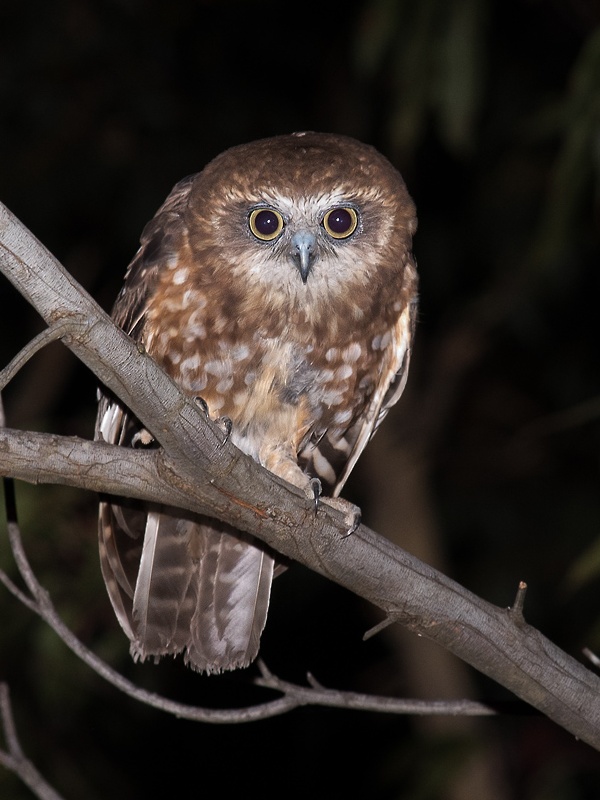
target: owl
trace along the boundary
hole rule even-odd
[[[363,449],[402,391],[406,382],[417,306],[417,276],[411,241],[416,228],[415,208],[399,173],[374,148],[340,135],[305,132],[265,139],[229,149],[199,172],[179,182],[142,233],[140,247],[129,267],[112,315],[116,323],[142,345],[187,394],[201,399],[211,418],[225,421],[233,443],[273,473],[318,499],[320,493],[336,498]],[[182,653],[187,664],[199,671],[213,673],[247,666],[256,657],[267,614],[277,555],[256,539],[217,520],[169,508],[112,499],[100,502],[99,535],[101,566],[109,597],[136,659]],[[100,396],[95,438],[123,446],[157,447],[161,445],[117,399],[106,393]]]

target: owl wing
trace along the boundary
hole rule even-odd
[[[159,270],[165,256],[165,244],[170,244],[174,250],[174,237],[180,224],[181,211],[187,199],[192,181],[191,177],[183,180],[176,186],[154,218],[146,226],[142,234],[140,247],[128,267],[123,286],[117,298],[112,315],[115,323],[135,339],[141,338],[147,301],[155,289]],[[142,553],[146,515],[140,507],[132,503],[128,508],[124,501],[119,504],[101,502],[99,510],[99,536],[101,569],[116,616],[130,640],[134,641],[132,607],[138,568]],[[142,430],[138,421],[113,397],[100,392],[94,438],[113,444],[130,447]]]
[[[140,247],[131,262],[127,270],[124,283],[115,303],[112,314],[114,321],[127,333],[136,339],[140,338],[148,300],[155,290],[160,270],[168,259],[179,257],[188,247],[187,228],[183,220],[183,216],[195,176],[191,175],[177,183],[162,206],[144,228],[140,241]]]
[[[332,496],[337,497],[365,447],[391,408],[399,400],[407,381],[417,309],[416,299],[409,301],[391,331],[391,341],[383,355],[379,380],[367,406],[340,439],[332,430],[318,434],[316,443],[309,444],[302,454],[308,472],[318,477],[329,489]]]
[[[101,569],[116,616],[130,641],[133,657],[142,659],[183,652],[187,663],[199,671],[214,672],[246,666],[256,657],[267,614],[274,563],[273,558],[244,535],[215,520],[196,516],[184,519],[181,511],[124,500],[117,503],[101,501],[99,511],[99,544]],[[180,182],[142,233],[141,246],[128,268],[124,286],[115,304],[113,319],[133,338],[143,340],[147,302],[156,289],[158,275],[168,259],[180,257],[187,249],[187,229],[182,217],[194,176]],[[123,446],[156,445],[137,419],[113,397],[100,393],[95,438]]]

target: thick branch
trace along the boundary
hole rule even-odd
[[[322,504],[316,517],[304,495],[283,483],[226,442],[222,447],[220,428],[205,420],[200,409],[176,387],[149,357],[112,324],[111,320],[7,210],[0,211],[0,268],[50,325],[62,317],[71,323],[70,334],[62,340],[142,420],[164,449],[149,459],[147,453],[138,454],[135,468],[144,471],[153,462],[153,471],[144,473],[133,491],[131,474],[121,481],[124,452],[114,456],[119,466],[104,484],[103,469],[113,456],[96,461],[99,449],[86,445],[95,488],[137,497],[170,498],[170,502],[191,510],[211,509],[211,514],[259,537],[275,549],[325,575],[380,607],[390,618],[439,643],[540,710],[580,738],[600,749],[600,679],[510,612],[487,603],[363,526],[350,537],[344,537],[345,523],[340,514]],[[39,454],[35,457],[35,480],[66,481],[69,472],[63,452],[62,460],[49,458],[45,473]],[[26,477],[22,452],[17,470],[11,458],[11,446],[16,447],[17,435],[8,431],[2,441],[2,473]],[[86,459],[77,447],[77,459]]]

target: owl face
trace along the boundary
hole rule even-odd
[[[331,253],[335,253],[335,245],[347,240],[355,234],[361,220],[360,210],[354,206],[333,205],[321,211],[316,203],[307,206],[302,215],[294,213],[298,210],[289,198],[279,198],[279,206],[286,211],[281,211],[274,206],[259,205],[250,212],[248,219],[249,228],[254,237],[261,242],[275,245],[280,258],[287,256],[298,270],[302,282],[306,284],[313,264],[322,256]]]
[[[339,192],[314,196],[306,195],[294,197],[273,191],[256,202],[237,209],[239,216],[240,241],[243,245],[238,274],[281,302],[289,302],[293,305],[311,306],[320,313],[321,307],[354,287],[367,288],[370,280],[369,260],[372,255],[373,234],[376,228],[380,237],[389,237],[389,231],[375,220],[369,204],[354,196],[345,196]]]

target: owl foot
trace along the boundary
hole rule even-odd
[[[325,503],[331,506],[336,510],[344,514],[344,522],[347,528],[342,538],[346,538],[354,533],[360,527],[362,516],[360,508],[353,504],[339,497],[334,498],[328,497],[324,499]]]
[[[141,446],[148,446],[154,442],[154,438],[150,432],[146,429],[142,428],[133,436],[131,442],[131,446],[134,448]]]
[[[220,444],[222,448],[229,440],[232,429],[232,422],[230,418],[226,416],[221,416],[214,420],[225,436]],[[194,399],[197,404],[207,419],[211,419],[209,408],[205,400],[200,396],[196,396]]]

